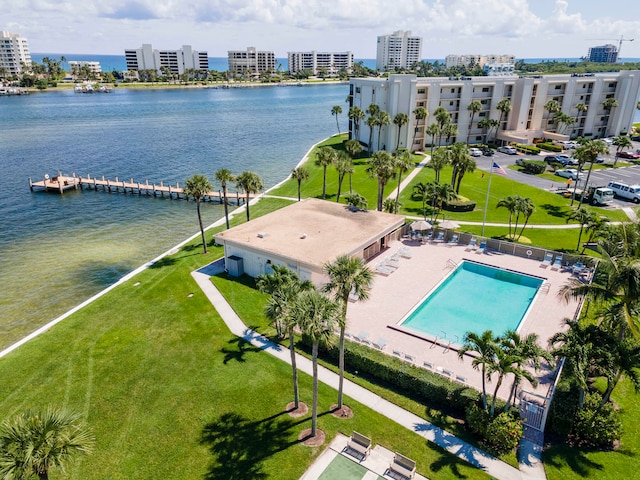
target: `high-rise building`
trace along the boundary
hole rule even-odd
[[[31,66],[31,57],[27,39],[17,34],[2,31],[0,34],[0,69],[5,69],[5,73],[8,75],[20,74],[22,70],[22,65],[29,67]]]
[[[311,51],[309,52],[288,52],[288,57],[289,73],[294,74],[303,70],[307,70],[311,71],[313,75],[317,75],[323,68],[328,75],[335,75],[342,69],[346,70],[348,74],[352,72],[354,56],[352,52],[321,52]]]
[[[588,55],[588,59],[590,62],[609,63],[616,63],[618,59],[618,50],[616,46],[611,44],[599,46],[589,48]]]
[[[377,44],[376,67],[379,71],[393,70],[396,68],[410,68],[421,59],[422,38],[417,36],[412,36],[410,31],[402,31],[400,30],[388,35],[377,36]]]
[[[172,74],[183,74],[187,69],[204,70],[208,70],[208,55],[206,51],[194,51],[190,45],[183,45],[181,49],[177,50],[161,50],[153,49],[151,44],[143,44],[141,48],[125,50],[125,57],[127,69],[136,71],[145,70],[155,70],[158,74],[162,74],[164,69],[168,68]]]
[[[228,68],[229,72],[238,75],[244,75],[248,73],[254,77],[264,72],[275,72],[275,53],[272,51],[257,51],[255,47],[248,47],[245,51],[241,50],[235,51],[228,51]]]
[[[376,104],[393,118],[399,113],[407,114],[410,120],[406,128],[400,130],[393,125],[370,129],[365,122],[360,121],[357,126],[350,120],[350,136],[366,144],[371,137],[373,150],[378,145],[423,150],[427,144],[442,142],[448,144],[458,141],[483,144],[488,142],[532,144],[535,138],[566,140],[576,137],[600,138],[630,131],[636,110],[637,99],[640,93],[640,69],[627,71],[587,74],[535,75],[526,76],[430,77],[426,78],[405,74],[392,74],[387,78],[351,78],[350,83],[350,107],[357,106],[365,111],[371,104]],[[431,114],[439,107],[444,108],[458,131],[458,138],[432,137],[426,133],[428,125],[437,121],[432,114],[423,120],[415,118],[416,107],[423,107]],[[573,124],[562,124],[556,121],[554,115],[546,110],[545,105],[551,100],[558,102],[562,113],[573,119]],[[467,108],[474,99],[482,105],[481,110],[472,115]],[[486,119],[499,121],[497,128],[490,133],[484,127]],[[615,98],[619,106],[607,108],[607,99]],[[498,107],[505,98],[509,101],[510,111]]]

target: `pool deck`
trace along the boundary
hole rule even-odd
[[[544,278],[549,285],[548,291],[542,286],[518,332],[523,336],[533,333],[538,333],[540,346],[547,348],[549,337],[564,328],[563,318],[573,318],[578,307],[578,301],[566,302],[557,297],[558,290],[571,276],[571,272],[542,267],[540,261],[486,250],[480,254],[463,244],[433,243],[422,244],[404,241],[390,244],[389,249],[370,261],[369,265],[375,272],[375,264],[394,254],[402,246],[411,253],[411,258],[401,258],[397,269],[389,275],[375,274],[375,281],[368,300],[363,302],[350,302],[348,308],[347,334],[354,338],[363,332],[367,333],[366,339],[372,346],[382,339],[387,340],[382,352],[396,356],[423,368],[426,361],[438,373],[450,372],[452,380],[458,378],[474,388],[481,389],[481,374],[471,366],[471,357],[467,356],[460,360],[455,349],[449,346],[449,339],[441,335],[435,343],[398,330],[397,325],[403,317],[431,291],[452,269],[452,261],[456,264],[465,259]],[[552,381],[549,368],[536,372],[540,383],[535,389],[526,381],[522,384],[524,389],[545,396]],[[508,396],[512,379],[508,376],[497,395],[505,400]],[[488,393],[492,393],[495,382],[487,384]],[[477,292],[478,295],[490,295],[492,292]],[[499,308],[500,299],[496,297],[496,308]],[[496,336],[504,332],[495,331]],[[440,330],[446,331],[446,324]]]

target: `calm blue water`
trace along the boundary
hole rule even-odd
[[[300,87],[268,87],[237,89],[184,89],[138,90],[116,89],[110,94],[81,95],[70,91],[34,93],[28,96],[0,97],[0,164],[3,173],[0,194],[0,213],[4,226],[0,238],[0,347],[8,344],[88,298],[128,272],[199,231],[193,202],[88,191],[68,192],[63,195],[29,192],[28,177],[39,180],[46,174],[68,173],[176,183],[198,172],[211,176],[223,166],[237,173],[246,169],[258,172],[269,187],[286,177],[313,144],[337,132],[334,118],[330,107],[343,104],[349,90],[347,85],[320,85]],[[208,225],[222,216],[220,205],[205,204],[202,212]],[[347,115],[342,115],[341,131],[347,128]]]
[[[517,329],[543,280],[470,262],[464,262],[421,303],[401,325],[417,331],[449,340],[460,345],[466,332],[470,331],[479,334],[489,329],[498,335],[509,329]],[[501,309],[496,309],[496,303],[499,299]]]

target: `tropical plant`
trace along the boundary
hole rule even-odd
[[[345,195],[345,203],[350,206],[357,209],[364,210],[368,209],[368,202],[366,198],[357,192],[353,192]]]
[[[473,356],[472,367],[476,370],[481,369],[482,375],[482,399],[484,412],[488,409],[486,389],[487,370],[487,366],[493,364],[495,357],[495,350],[497,347],[497,340],[494,336],[492,330],[486,330],[481,335],[471,332],[466,332],[463,341],[462,347],[458,352],[458,356],[461,360],[467,352],[474,352],[479,355]]]
[[[461,142],[457,142],[448,150],[451,152],[450,157],[452,168],[452,176],[451,185],[454,186],[456,193],[459,193],[460,185],[463,178],[466,172],[473,172],[476,167],[476,161],[470,156],[468,148],[466,144]]]
[[[427,203],[432,197],[433,188],[436,184],[435,182],[417,182],[413,187],[413,196],[419,198],[422,202],[423,217],[426,221],[426,207]]]
[[[331,108],[331,113],[336,119],[336,125],[338,130],[338,134],[340,134],[340,128],[338,119],[338,115],[342,113],[342,109],[340,105],[336,105]]]
[[[370,177],[377,178],[378,183],[377,194],[377,210],[382,212],[382,206],[384,195],[384,190],[388,181],[395,176],[395,166],[393,158],[389,152],[383,151],[376,151],[369,160],[366,170]]]
[[[411,150],[413,150],[413,146],[415,145],[415,137],[418,129],[420,125],[420,121],[426,119],[428,115],[428,111],[424,107],[420,106],[413,110],[413,111],[416,121],[416,125],[414,129],[414,131]]]
[[[213,186],[209,180],[205,175],[196,174],[185,180],[184,195],[193,197],[196,204],[198,219],[202,240],[205,255],[207,252],[207,246],[201,214],[200,204],[202,199],[205,195],[213,190]]]
[[[440,106],[434,110],[433,115],[436,121],[439,128],[438,135],[438,146],[442,145],[442,136],[446,134],[445,127],[451,123],[451,116],[444,107]]]
[[[553,121],[557,128],[558,133],[565,133],[567,127],[573,126],[575,122],[574,118],[562,112],[558,112],[554,117]]]
[[[228,208],[228,200],[227,191],[228,183],[235,181],[235,177],[231,172],[231,171],[225,168],[221,168],[214,173],[214,179],[221,184],[222,190],[224,209],[225,217],[226,229],[230,228]]]
[[[403,126],[407,124],[409,120],[408,115],[402,112],[398,112],[394,117],[393,122],[398,128],[398,132],[396,146],[396,150],[398,150],[400,145],[401,131]]]
[[[517,241],[521,236],[528,221],[534,210],[533,204],[530,198],[523,198],[518,195],[514,195],[503,198],[499,201],[496,208],[506,208],[509,212],[509,218],[508,237]],[[522,228],[520,235],[516,236],[521,215],[525,216],[525,223]]]
[[[387,213],[397,214],[402,206],[402,203],[397,203],[396,205],[397,197],[396,199],[392,198],[388,198],[383,201],[383,211]]]
[[[63,470],[80,454],[91,454],[95,444],[94,436],[78,414],[50,407],[42,411],[27,411],[5,420],[0,427],[0,478],[17,480],[31,478],[35,475],[42,480],[48,480],[51,469],[58,468]]]
[[[457,194],[451,185],[447,184],[442,184],[434,183],[432,187],[431,196],[431,206],[433,207],[432,212],[435,210],[435,214],[432,219],[432,221],[436,221],[445,204],[449,202],[458,198]]]
[[[354,170],[352,161],[350,157],[347,152],[343,151],[339,151],[333,163],[336,170],[338,174],[338,185],[337,196],[336,201],[339,202],[343,180],[347,173],[351,175]]]
[[[370,155],[373,151],[372,142],[373,144],[373,130],[378,124],[378,115],[380,111],[380,107],[376,104],[371,103],[366,110],[366,113],[368,116],[365,121],[369,129],[369,134],[368,151]]]
[[[291,176],[297,183],[297,191],[298,201],[302,200],[301,199],[301,186],[302,182],[308,179],[309,175],[309,171],[303,166],[295,167],[291,172]]]
[[[548,123],[550,125],[555,124],[554,119],[557,114],[561,112],[561,108],[560,103],[556,100],[550,100],[545,103],[544,108],[549,114]]]
[[[455,139],[459,134],[458,130],[456,125],[452,123],[447,123],[442,129],[442,134],[445,138],[446,143],[449,144],[451,140],[451,139]]]
[[[482,108],[482,103],[478,100],[472,100],[467,107],[467,109],[470,113],[470,119],[466,142],[468,146],[469,143],[469,138],[473,125],[474,118],[477,113],[481,112]]]
[[[433,154],[434,147],[436,142],[436,137],[440,138],[439,137],[441,134],[441,129],[438,123],[431,123],[426,129],[426,134],[430,135],[432,139],[431,144],[431,153]]]
[[[337,156],[337,153],[335,149],[329,146],[323,146],[317,150],[316,155],[316,159],[315,164],[323,167],[323,182],[322,199],[326,199],[326,181],[327,167],[332,164],[333,164]]]
[[[452,163],[453,159],[453,154],[451,149],[440,147],[432,153],[431,158],[427,166],[435,171],[435,182],[438,183],[440,182],[440,174],[443,168],[448,165]]]
[[[497,137],[498,131],[502,126],[503,121],[511,110],[512,108],[511,102],[508,98],[504,98],[497,103],[496,108],[500,112],[500,116],[496,130],[494,141],[497,141]]]
[[[488,139],[490,135],[490,131],[493,127],[492,126],[492,121],[488,118],[482,118],[478,123],[478,127],[482,128],[484,136],[484,143],[487,143],[487,139]]]
[[[581,253],[582,255],[585,252],[587,245],[593,242],[594,238],[598,237],[606,231],[606,226],[609,219],[600,215],[596,215],[591,217],[585,226],[586,230],[589,234],[587,241],[583,246]]]
[[[340,305],[341,311],[338,321],[340,330],[339,341],[339,364],[338,409],[342,409],[343,405],[344,352],[344,340],[347,318],[347,309],[350,296],[355,297],[359,302],[369,299],[369,292],[372,286],[374,274],[366,265],[362,258],[343,255],[337,258],[334,262],[326,263],[323,268],[330,280],[322,288],[323,292],[332,295],[334,300]]]
[[[588,185],[593,166],[599,154],[603,154],[608,153],[608,147],[602,140],[584,139],[579,139],[580,144],[576,149],[573,155],[579,162],[579,172],[582,168],[583,164],[590,163],[585,185]],[[574,194],[572,197],[572,205],[575,195],[578,181],[576,181],[574,187]],[[581,205],[586,195],[581,195],[579,206]]]
[[[402,177],[403,173],[408,171],[414,166],[414,162],[412,154],[406,149],[395,151],[394,155],[394,159],[395,167],[398,173],[398,183],[395,201],[394,213],[397,213],[398,209],[401,185]]]
[[[574,221],[580,224],[580,228],[576,250],[579,250],[580,248],[581,239],[584,227],[589,223],[593,221],[593,217],[599,217],[596,213],[585,208],[581,207],[571,213],[567,218],[567,222]]]
[[[628,148],[632,148],[633,144],[629,137],[625,135],[619,135],[613,139],[612,145],[616,146],[616,151],[614,161],[614,166],[616,165],[621,151]]]
[[[259,193],[264,187],[263,179],[256,173],[251,171],[244,171],[236,177],[236,187],[245,192],[246,196],[245,202],[246,206],[246,215],[247,221],[250,221],[250,195]]]
[[[295,318],[303,334],[310,339],[312,346],[313,399],[312,406],[312,423],[310,437],[315,437],[317,432],[318,383],[318,353],[320,344],[330,344],[332,338],[334,327],[339,317],[339,305],[314,289],[300,294],[291,310],[290,315]]]
[[[377,149],[380,150],[381,133],[382,127],[390,124],[391,120],[389,114],[385,111],[380,110],[376,116],[376,125],[378,128],[378,134],[377,143],[378,141]],[[386,151],[386,144],[384,148]]]
[[[351,139],[353,140],[348,140],[344,142],[344,145],[345,149],[352,159],[354,159],[363,151],[363,147],[362,146],[358,140],[355,140]]]
[[[349,109],[348,118],[352,120],[353,124],[353,128],[355,133],[356,140],[359,145],[360,135],[360,123],[365,117],[365,113],[359,106],[354,106]]]

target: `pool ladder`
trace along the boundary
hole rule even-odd
[[[548,294],[550,289],[550,283],[548,282],[543,282],[541,286],[540,285],[540,290],[541,294],[543,292]]]

